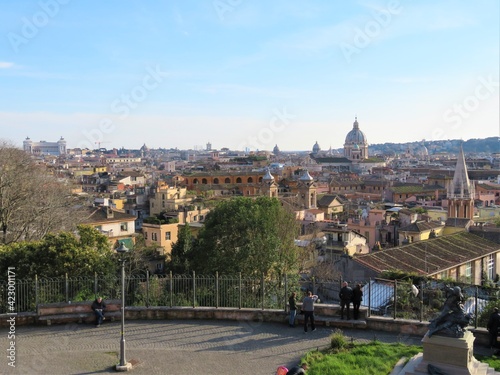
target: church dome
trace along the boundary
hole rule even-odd
[[[280,150],[277,144],[276,144],[273,150],[273,154],[276,155],[280,153]]]
[[[348,133],[346,137],[345,144],[368,144],[367,139],[364,133],[359,129],[359,125],[356,116],[355,121],[353,124],[353,129]]]
[[[317,154],[321,150],[319,145],[317,141],[316,142],[313,147],[312,152],[313,150],[313,153]]]

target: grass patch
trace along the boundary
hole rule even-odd
[[[366,344],[349,344],[340,349],[332,348],[320,351],[317,350],[307,353],[301,361],[309,364],[308,375],[386,375],[390,373],[398,361],[403,357],[410,358],[422,351],[422,347],[418,346],[410,346],[399,343],[397,344],[389,344],[378,342],[373,342]]]
[[[307,353],[303,361],[309,364],[308,375],[364,375],[368,374],[375,375],[389,374],[401,357],[410,358],[423,350],[418,346],[409,346],[402,344],[387,344],[379,342],[373,342],[366,344],[350,344],[342,350],[330,349],[322,351],[315,351]]]

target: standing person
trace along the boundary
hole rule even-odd
[[[339,294],[341,309],[341,319],[344,319],[344,309],[346,309],[347,320],[350,320],[350,304],[352,299],[353,291],[351,287],[349,287],[348,282],[344,281],[342,284],[342,287]]]
[[[363,291],[361,289],[361,284],[358,283],[353,290],[352,294],[353,310],[354,319],[357,320],[359,317],[359,310],[361,303],[363,295]]]
[[[106,307],[106,305],[102,299],[101,297],[97,297],[95,301],[93,302],[91,307],[95,314],[97,320],[96,323],[96,327],[100,327],[100,326],[105,319],[104,315],[104,311]]]
[[[304,313],[304,333],[307,333],[308,327],[308,320],[310,320],[311,324],[311,330],[314,331],[316,330],[315,326],[314,315],[314,303],[318,299],[318,295],[313,295],[311,291],[308,291],[307,295],[306,296],[303,300],[302,306],[302,310]]]
[[[296,309],[297,311],[296,300],[296,293],[294,292],[293,291],[289,298],[289,306],[290,312],[289,321],[289,325],[290,327],[294,327],[295,325]]]
[[[487,324],[487,329],[489,333],[489,344],[490,348],[494,348],[496,346],[498,334],[499,333],[498,331],[500,327],[500,317],[499,310],[496,306],[493,310],[492,314],[490,315],[489,320]]]

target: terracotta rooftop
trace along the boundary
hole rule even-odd
[[[423,241],[416,242],[406,245],[384,250],[374,252],[364,255],[355,256],[353,260],[368,268],[381,272],[388,270],[399,270],[410,273],[414,273],[422,275],[430,275],[437,274],[445,270],[487,255],[500,251],[500,245],[480,237],[474,234],[465,231],[449,235]]]

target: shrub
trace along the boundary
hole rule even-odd
[[[342,331],[343,330],[337,329],[331,334],[330,338],[331,348],[335,350],[341,350],[347,347],[348,342]]]

